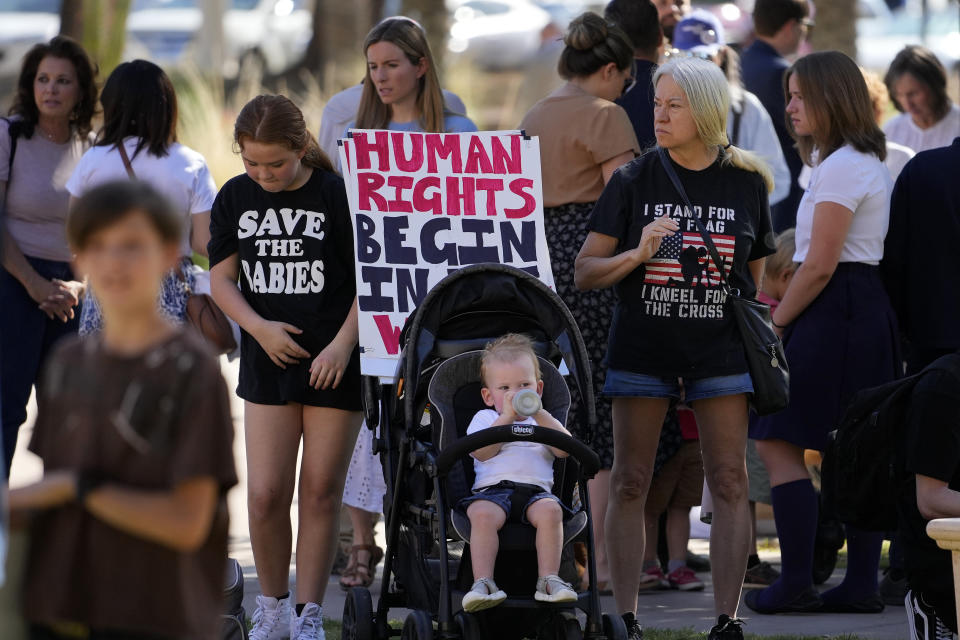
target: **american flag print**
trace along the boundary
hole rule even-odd
[[[679,232],[663,239],[657,253],[646,264],[644,283],[663,286],[714,287],[720,284],[719,273],[700,234],[687,232]],[[711,235],[724,267],[724,277],[728,278],[733,263],[735,248],[735,235]]]

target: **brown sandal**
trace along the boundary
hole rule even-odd
[[[353,545],[350,550],[349,561],[340,578],[339,583],[343,590],[348,590],[355,586],[368,587],[373,583],[376,567],[384,556],[383,550],[374,544],[366,545]],[[367,551],[370,555],[368,563],[359,563],[358,554],[362,551]]]

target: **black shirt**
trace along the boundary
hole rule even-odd
[[[652,79],[657,67],[655,63],[635,57],[634,62],[635,83],[629,91],[615,101],[627,112],[634,129],[641,150],[645,150],[656,144],[653,121],[654,117],[653,108],[654,88]]]
[[[922,475],[946,482],[951,489],[960,490],[960,353],[943,357],[940,362],[947,364],[948,370],[927,372],[912,391],[906,440],[906,468],[909,473]],[[905,567],[910,585],[919,591],[939,591],[953,594],[951,552],[941,549],[926,533],[927,520],[920,514],[917,504],[915,479],[912,475],[900,499],[899,529],[904,551]]]
[[[702,378],[743,373],[747,371],[743,348],[732,314],[727,307],[716,269],[693,220],[686,218],[681,200],[662,166],[658,153],[649,153],[617,169],[596,204],[587,229],[618,239],[618,253],[638,246],[643,227],[665,214],[677,218],[681,230],[664,240],[656,254],[614,286],[619,300],[611,329],[607,359],[609,367],[655,376]],[[761,175],[717,162],[702,171],[690,171],[674,163],[678,175],[725,263],[725,276],[731,287],[738,288],[744,296],[753,297],[757,290],[747,263],[771,254],[775,248],[765,184]]]
[[[786,101],[783,83],[784,74],[790,66],[790,62],[782,56],[769,44],[757,38],[741,55],[741,75],[745,89],[758,97],[772,119],[791,177],[790,192],[786,198],[774,206],[773,217],[775,228],[778,232],[795,226],[797,210],[803,191],[797,180],[803,167],[803,163],[786,123]]]
[[[268,193],[245,174],[234,177],[219,192],[211,210],[211,238],[208,249],[211,266],[237,253],[240,261],[239,289],[254,311],[267,320],[286,322],[304,331],[293,338],[312,356],[282,370],[275,365],[252,336],[242,331],[238,395],[252,402],[264,404],[281,404],[291,400],[317,406],[344,406],[308,386],[310,361],[332,341],[341,328],[356,295],[352,227],[343,179],[332,173],[315,168],[308,181],[297,190]]]
[[[960,137],[949,146],[928,150],[918,154],[905,165],[895,184],[890,205],[890,219],[880,269],[901,330],[914,347],[922,349],[957,349],[960,345],[960,333],[956,321],[960,314],[960,268],[957,263],[957,247],[960,242],[960,163]]]

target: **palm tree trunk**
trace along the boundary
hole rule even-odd
[[[856,0],[815,0],[816,14],[816,25],[811,36],[811,44],[815,51],[837,49],[856,59]]]

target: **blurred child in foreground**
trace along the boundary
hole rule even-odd
[[[181,221],[162,197],[144,182],[124,181],[95,186],[76,202],[67,221],[67,236],[79,266],[97,292],[104,319],[103,332],[84,340],[67,340],[52,354],[38,392],[38,416],[29,448],[43,460],[44,476],[39,482],[10,492],[10,509],[15,518],[31,521],[31,546],[24,588],[24,614],[31,626],[31,638],[148,639],[216,637],[229,530],[225,492],[237,482],[232,453],[233,432],[227,391],[217,362],[199,336],[160,315],[156,302],[162,279],[178,260]]]

